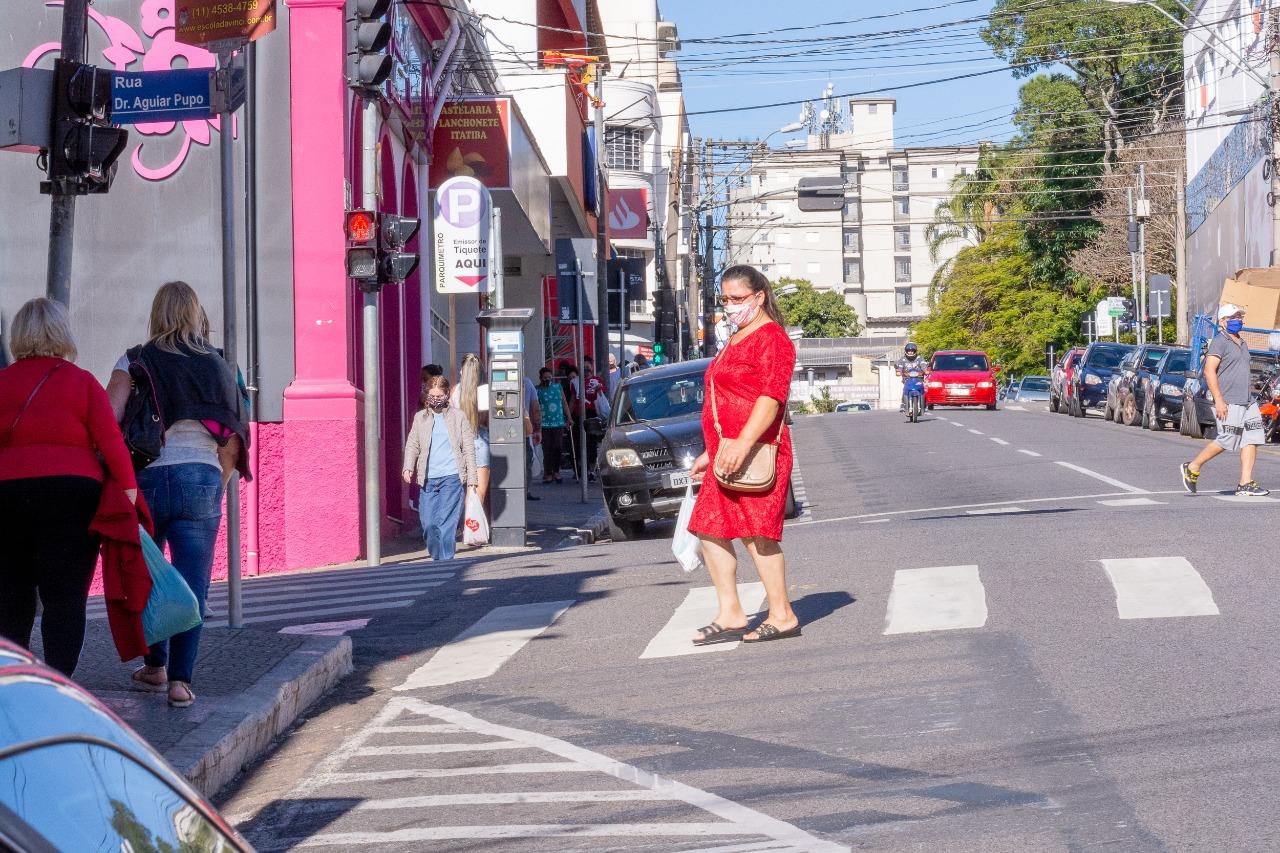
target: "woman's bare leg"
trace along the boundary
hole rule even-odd
[[[728,629],[745,627],[749,622],[743,610],[738,594],[737,585],[737,559],[731,540],[714,537],[700,536],[703,557],[716,590],[718,602],[718,611],[714,621],[722,627]],[[694,639],[701,639],[700,633]]]
[[[744,540],[765,589],[769,609],[767,621],[781,631],[786,631],[797,626],[799,622],[790,604],[785,574],[785,558],[779,542],[761,537]],[[746,635],[746,639],[755,639],[755,631]]]

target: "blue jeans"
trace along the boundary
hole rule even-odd
[[[152,515],[155,526],[155,541],[163,548],[168,543],[171,562],[191,588],[204,612],[210,581],[215,544],[221,521],[223,489],[221,471],[204,463],[185,463],[144,469],[138,473],[138,484]],[[151,646],[145,662],[151,667],[166,667],[170,681],[191,682],[201,633],[201,625]]]
[[[455,475],[428,479],[419,496],[418,509],[426,546],[433,560],[452,560],[456,550],[457,528],[462,515],[464,500],[464,487],[460,478]]]

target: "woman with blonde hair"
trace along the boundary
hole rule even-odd
[[[461,367],[458,385],[454,388],[450,398],[451,404],[459,409],[470,424],[475,437],[476,475],[478,496],[483,506],[487,498],[490,482],[491,460],[488,419],[489,415],[489,385],[482,382],[482,367],[477,355],[468,353],[464,358]]]
[[[248,478],[246,412],[235,374],[221,352],[210,343],[209,319],[191,285],[175,280],[160,287],[153,300],[148,343],[129,349],[116,364],[107,389],[117,418],[121,419],[135,382],[145,383],[154,397],[165,430],[163,447],[158,457],[139,472],[137,480],[153,516],[156,543],[169,546],[171,560],[204,607],[210,583],[215,544],[221,521],[223,492],[235,469]],[[167,693],[170,706],[189,707],[196,698],[190,687],[202,628],[197,627],[151,647],[144,666],[132,674],[133,685],[140,689]]]
[[[98,550],[97,539],[90,531],[103,492],[103,461],[111,478],[134,500],[137,492],[132,462],[104,391],[92,374],[70,363],[77,356],[66,310],[61,304],[41,297],[25,303],[15,316],[10,331],[14,363],[0,371],[0,534],[4,542],[4,559],[0,561],[0,636],[28,647],[38,601],[43,607],[41,629],[45,659],[53,667],[70,677],[77,664],[84,638],[85,608]]]
[[[434,376],[426,382],[426,407],[415,415],[406,443],[402,475],[406,485],[416,481],[421,488],[418,505],[425,543],[433,560],[452,560],[456,552],[457,532],[464,505],[465,489],[475,489],[477,484],[474,434],[470,423],[460,409],[450,404],[450,383],[444,376]]]

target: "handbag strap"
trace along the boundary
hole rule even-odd
[[[713,423],[718,436],[723,437],[723,433],[718,415],[718,408],[716,403],[715,384],[714,380],[709,379],[711,401],[713,412]],[[778,432],[771,444],[775,446],[779,445],[784,432],[786,423],[785,404],[784,404]],[[713,361],[713,365],[728,349],[731,344],[731,338],[726,344],[724,349],[719,353]]]
[[[0,441],[0,446],[7,446],[14,430],[40,390],[53,373],[65,364],[64,360],[59,359],[58,363],[54,364],[42,377],[36,384],[21,407]]]

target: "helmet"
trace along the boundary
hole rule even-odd
[[[907,342],[904,349],[906,353],[912,353],[917,352],[917,345],[913,342]]]

